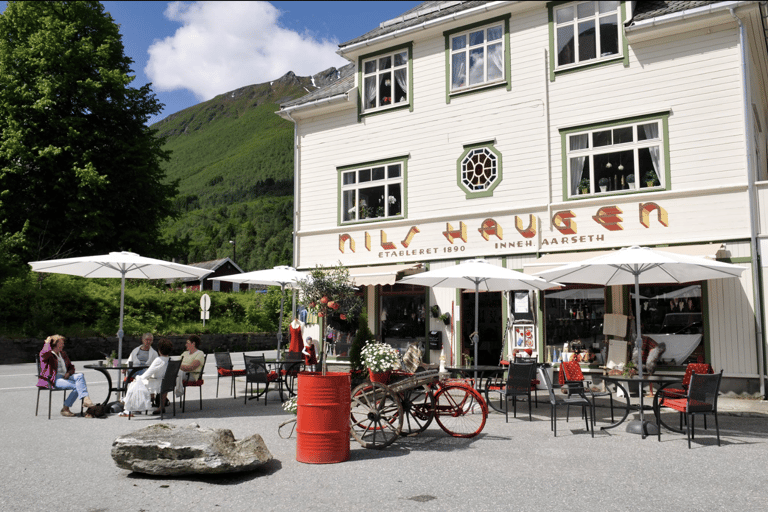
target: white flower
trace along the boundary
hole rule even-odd
[[[395,204],[397,200],[396,199],[394,196],[389,196],[388,199],[390,204]]]

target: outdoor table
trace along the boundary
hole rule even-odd
[[[626,398],[626,403],[624,416],[617,422],[607,426],[602,426],[600,430],[605,430],[617,427],[625,421],[632,410],[639,410],[640,414],[640,421],[631,421],[627,427],[626,431],[632,433],[641,434],[644,440],[645,436],[656,434],[656,432],[649,432],[649,427],[655,429],[656,425],[644,420],[644,411],[652,409],[657,415],[657,405],[660,391],[664,386],[675,382],[679,382],[680,378],[676,376],[644,375],[641,379],[639,376],[609,375],[603,375],[600,378],[607,383],[612,383],[618,388],[622,389]],[[655,393],[652,407],[644,405],[644,397],[643,386],[646,384],[656,384],[658,389]],[[640,404],[631,404],[629,391],[627,388],[632,386],[633,384],[637,384],[640,400]]]
[[[275,371],[279,378],[274,382],[278,383],[281,402],[283,401],[283,388],[285,387],[289,395],[293,392],[292,388],[293,380],[295,376],[288,373],[294,371],[298,373],[304,365],[304,359],[264,359],[271,371]],[[283,374],[283,370],[285,370],[286,374]]]
[[[108,404],[112,392],[115,391],[119,400],[120,394],[125,392],[128,386],[123,386],[120,378],[120,374],[118,373],[118,386],[113,386],[112,378],[109,371],[115,371],[126,370],[128,373],[126,380],[132,379],[138,371],[149,368],[149,365],[138,365],[130,366],[126,365],[116,366],[109,365],[90,364],[83,367],[101,372],[106,377],[108,384],[108,393],[106,399],[103,403]]]
[[[484,390],[483,383],[484,378],[487,384],[488,379],[500,373],[507,371],[507,366],[485,365],[480,365],[476,366],[472,365],[464,365],[460,366],[446,366],[447,371],[460,374],[464,376],[468,374],[474,374],[475,378],[475,388],[479,390]]]

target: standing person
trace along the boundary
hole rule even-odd
[[[182,363],[180,369],[180,370],[188,374],[184,380],[193,381],[198,380],[203,371],[202,366],[205,360],[205,354],[199,349],[201,342],[200,336],[195,335],[191,335],[186,342],[186,351],[181,354]]]
[[[75,373],[75,369],[63,348],[65,344],[65,337],[58,335],[53,335],[46,338],[44,346],[39,355],[41,366],[41,376],[38,383],[39,387],[55,388],[71,390],[64,402],[64,406],[61,411],[62,416],[69,417],[76,416],[69,410],[76,400],[82,399],[84,408],[90,407],[94,405],[89,396],[84,376],[80,373]],[[93,417],[89,415],[85,417]]]
[[[151,365],[158,356],[158,353],[152,348],[153,336],[151,333],[146,333],[142,335],[141,345],[137,347],[130,353],[129,360],[134,366],[145,365]],[[143,369],[135,374],[135,376],[143,375],[148,369]]]
[[[302,354],[304,354],[305,365],[307,366],[316,365],[318,361],[317,359],[317,355],[315,346],[311,337],[307,337],[304,342],[303,347]]]

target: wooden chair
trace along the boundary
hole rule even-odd
[[[52,393],[55,391],[59,391],[63,392],[63,396],[62,403],[66,400],[67,392],[68,390],[60,388],[55,387],[53,384],[48,387],[38,386],[37,385],[38,389],[35,415],[38,416],[39,407],[39,403],[40,393],[44,390],[49,390],[49,396],[48,419],[51,420],[52,397]],[[37,375],[38,381],[42,378],[42,374],[40,361],[40,357],[38,356],[36,357],[37,369]],[[83,413],[83,406],[81,400],[81,417]]]
[[[675,398],[666,396],[661,399],[659,407],[667,407],[679,412],[681,417],[681,429],[683,417],[685,415],[688,446],[691,449],[691,439],[695,437],[694,424],[695,415],[704,415],[706,428],[706,415],[711,413],[714,417],[716,428],[718,446],[720,446],[719,426],[717,415],[717,399],[723,371],[716,374],[706,374],[692,373],[690,382],[686,396]],[[660,441],[660,414],[657,414],[658,441]]]
[[[217,370],[217,384],[216,397],[218,397],[219,383],[220,378],[225,377],[231,377],[231,387],[230,391],[236,399],[236,393],[235,378],[245,376],[247,370],[243,369],[234,370],[232,363],[230,353],[220,352],[222,353],[214,353]]]
[[[565,398],[560,398],[556,396],[548,372],[544,371],[539,371],[547,389],[551,406],[551,428],[556,438],[557,408],[558,405],[567,405],[565,406],[576,405],[581,406],[586,422],[587,431],[590,431],[590,423],[589,412],[593,410],[593,405],[583,392],[583,390],[580,395],[576,389],[574,394],[570,394]],[[594,437],[594,426],[591,430],[592,437]]]
[[[184,390],[181,400],[182,406],[182,412],[185,412],[186,398],[186,391],[187,387],[198,387],[200,392],[200,410],[202,410],[202,386],[204,383],[203,375],[205,364],[207,360],[207,354],[206,354],[202,365],[200,368],[200,372],[199,376],[197,380],[188,380],[191,373],[196,373],[194,372],[185,372],[185,377],[182,382]]]

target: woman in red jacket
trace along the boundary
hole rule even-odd
[[[67,395],[61,414],[67,417],[75,416],[69,409],[78,399],[83,399],[83,407],[90,407],[94,405],[89,397],[84,376],[80,373],[75,373],[75,369],[64,350],[65,338],[59,335],[54,335],[47,338],[39,356],[41,364],[41,375],[37,386],[49,388],[53,387],[61,389],[74,390]]]

